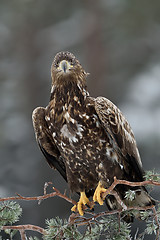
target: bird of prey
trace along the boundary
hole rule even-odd
[[[89,197],[93,197],[93,201],[103,205],[102,193],[112,184],[115,175],[119,179],[136,182],[143,181],[143,172],[141,159],[139,153],[133,132],[128,122],[120,110],[109,100],[103,97],[92,98],[86,88],[86,78],[88,74],[86,73],[79,62],[71,52],[58,52],[55,57],[51,67],[51,77],[52,79],[50,101],[47,107],[38,107],[34,110],[32,115],[34,130],[38,144],[47,161],[51,168],[57,169],[64,179],[68,182],[70,191],[80,193],[80,198],[77,204],[71,208],[72,211],[78,211],[80,215],[84,214],[83,206],[86,204],[90,206],[90,202]],[[125,204],[132,206],[141,206],[152,205],[153,201],[144,187],[133,187],[121,185],[117,185],[115,189],[118,194]],[[115,209],[120,208],[115,196],[107,195],[106,200],[109,209]],[[132,201],[125,199],[125,192],[130,189],[135,191],[135,197]]]

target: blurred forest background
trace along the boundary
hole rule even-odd
[[[123,0],[83,0],[79,1],[73,0],[64,0],[60,1],[54,0],[11,0],[0,0],[0,7],[0,197],[13,196],[16,192],[25,196],[34,196],[43,194],[43,187],[45,182],[52,181],[55,187],[63,192],[67,187],[66,183],[58,173],[50,169],[37,146],[32,125],[31,115],[34,108],[38,106],[47,106],[50,95],[50,67],[55,54],[60,51],[67,50],[73,53],[80,61],[85,70],[90,73],[88,80],[88,89],[92,96],[105,96],[115,103],[123,112],[129,121],[134,131],[137,141],[145,170],[155,169],[160,172],[160,41],[160,1],[137,0],[133,1]],[[71,205],[58,197],[43,201],[39,206],[36,202],[19,202],[23,208],[23,215],[21,219],[21,224],[29,223],[45,227],[44,218],[49,219],[57,215],[63,218],[69,217]],[[153,196],[158,198],[160,194],[160,188],[153,191]],[[137,230],[135,225],[133,233]]]

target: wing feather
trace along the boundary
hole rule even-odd
[[[66,168],[62,157],[61,156],[59,151],[54,142],[53,138],[50,134],[47,123],[45,119],[45,113],[46,109],[42,107],[39,107],[34,110],[32,115],[33,125],[36,137],[37,142],[42,152],[51,168],[57,169],[67,182],[66,172]]]
[[[112,139],[115,145],[115,147],[123,156],[125,160],[135,171],[140,178],[141,180],[143,174],[141,158],[140,157],[135,138],[132,130],[128,122],[120,110],[109,100],[103,97],[97,97],[95,100],[95,109],[102,124],[105,129]]]

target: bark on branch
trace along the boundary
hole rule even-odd
[[[98,221],[97,219],[103,216],[118,214],[120,214],[124,211],[128,211],[133,210],[143,211],[151,209],[153,211],[153,215],[157,225],[157,232],[156,237],[159,237],[159,231],[160,227],[155,206],[147,206],[141,207],[135,206],[131,207],[127,207],[123,202],[116,191],[114,190],[117,185],[120,184],[131,186],[145,186],[147,185],[160,186],[160,182],[149,180],[141,182],[131,182],[124,180],[120,180],[115,177],[114,176],[114,180],[111,186],[102,194],[102,198],[105,198],[108,194],[113,195],[114,195],[116,199],[121,206],[123,208],[117,210],[107,211],[96,213],[86,211],[88,207],[84,205],[84,211],[88,213],[91,217],[83,217],[81,216],[77,213],[72,213],[69,218],[68,223],[69,224],[75,224],[79,226],[93,223]],[[22,196],[18,193],[17,196],[4,198],[0,198],[0,202],[5,201],[17,200],[34,201],[38,201],[39,203],[43,200],[53,197],[57,196],[64,199],[75,206],[76,202],[64,194],[60,193],[60,191],[54,187],[53,188],[54,192],[48,193],[48,195],[46,190],[49,184],[53,184],[50,181],[49,183],[45,183],[44,188],[44,194],[40,196],[30,197],[26,197]],[[4,226],[3,225],[2,230],[10,229],[14,229],[19,230],[21,236],[21,240],[26,239],[25,231],[28,230],[35,231],[40,233],[43,235],[45,234],[45,230],[42,228],[38,226],[28,224],[26,225],[8,226]]]

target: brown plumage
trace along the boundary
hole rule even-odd
[[[79,213],[83,216],[83,205],[87,203],[89,206],[89,196],[93,196],[93,200],[103,204],[101,197],[101,193],[113,183],[113,177],[130,181],[143,181],[143,175],[142,164],[132,129],[122,113],[111,101],[103,97],[94,98],[90,97],[86,87],[86,79],[87,75],[79,62],[74,55],[68,52],[60,52],[55,57],[51,69],[52,82],[50,102],[46,108],[40,107],[36,108],[33,112],[33,124],[37,141],[41,150],[46,158],[50,166],[58,170],[68,183],[71,191],[80,193],[80,199],[77,205],[72,208],[72,210],[78,209]],[[142,206],[154,204],[144,187],[134,188],[119,185],[115,188],[119,195],[126,204]],[[129,189],[136,189],[136,198],[131,202],[124,200],[125,192]],[[107,196],[106,200],[109,208],[114,209],[119,207],[115,198],[111,196]]]

